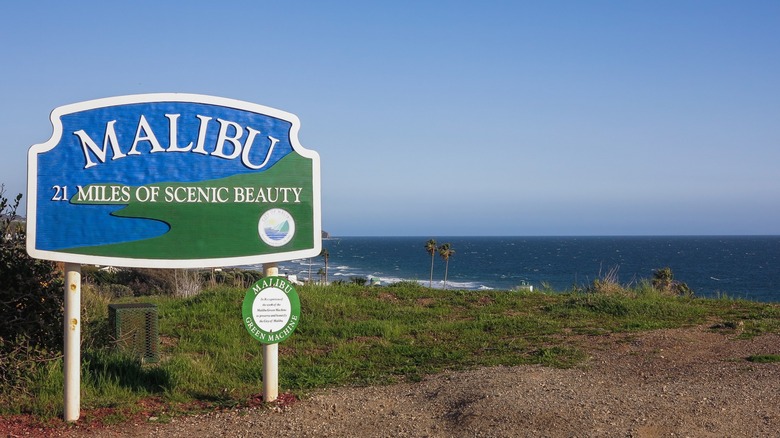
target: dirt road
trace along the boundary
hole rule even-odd
[[[368,388],[340,388],[318,392],[285,409],[260,408],[177,418],[166,424],[145,423],[92,431],[71,430],[73,436],[143,437],[148,436],[173,437],[213,436],[236,437],[455,437],[727,437],[767,437],[780,435],[780,363],[761,364],[747,361],[746,357],[759,354],[780,354],[780,335],[766,335],[750,340],[737,340],[734,332],[716,331],[703,327],[654,331],[645,333],[567,338],[589,353],[590,358],[581,367],[565,370],[528,366],[486,368],[463,372],[451,372],[429,377],[420,382]]]

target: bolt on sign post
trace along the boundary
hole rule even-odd
[[[271,266],[276,262],[317,256],[321,250],[320,172],[318,153],[304,148],[298,142],[299,120],[294,114],[247,102],[204,95],[167,93],[124,96],[95,100],[59,107],[52,112],[53,135],[46,143],[33,145],[28,152],[27,249],[31,257],[66,262],[65,308],[65,420],[74,422],[79,416],[80,332],[80,264],[159,268],[201,268],[262,263]]]

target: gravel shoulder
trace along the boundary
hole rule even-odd
[[[338,388],[319,391],[285,409],[263,407],[176,418],[165,424],[150,422],[90,431],[71,429],[69,436],[145,437],[242,436],[308,437],[626,437],[690,436],[701,437],[776,436],[780,427],[780,363],[761,364],[747,361],[746,357],[759,354],[780,354],[780,335],[766,335],[748,340],[738,340],[735,332],[716,332],[706,326],[639,333],[597,336],[567,337],[567,342],[572,342],[588,352],[590,358],[578,368],[563,370],[535,366],[493,367],[461,372],[449,372],[427,377],[421,382],[362,388]]]

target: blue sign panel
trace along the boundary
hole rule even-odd
[[[28,159],[28,253],[38,258],[79,263],[147,267],[202,267],[271,262],[318,255],[321,248],[319,155],[297,143],[298,119],[292,114],[259,105],[217,97],[183,94],[152,94],[101,99],[60,107],[51,114],[54,133],[48,142],[31,147]]]

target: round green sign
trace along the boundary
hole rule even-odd
[[[245,327],[252,337],[264,344],[271,344],[278,343],[288,338],[298,325],[300,318],[300,301],[296,291],[291,283],[282,277],[266,277],[256,282],[247,290],[242,307],[242,314]]]

